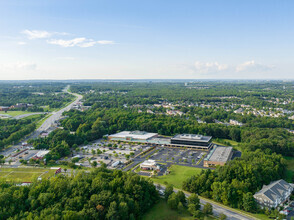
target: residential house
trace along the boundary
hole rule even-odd
[[[274,208],[275,208],[287,201],[291,194],[293,190],[293,186],[282,179],[270,183],[269,185],[264,185],[262,189],[258,192],[254,194],[254,197],[258,204],[263,207]]]

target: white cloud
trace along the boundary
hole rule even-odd
[[[47,43],[55,45],[58,45],[62,47],[75,47],[75,46],[84,48],[89,47],[95,46],[97,44],[114,44],[114,42],[112,41],[102,40],[104,41],[95,41],[92,39],[88,39],[84,37],[80,37],[82,38],[76,38],[68,40],[58,39],[47,40]]]
[[[87,48],[85,47],[91,47],[95,45],[96,43],[96,42],[92,40],[88,40],[90,41],[83,43],[79,45],[76,46]]]
[[[80,38],[76,38],[69,40],[57,39],[47,40],[47,43],[55,45],[58,45],[62,47],[72,47],[83,44],[86,40],[86,38],[82,38],[84,37]]]
[[[26,35],[27,38],[32,40],[33,39],[42,39],[49,38],[55,35],[68,35],[68,33],[64,32],[50,32],[42,30],[30,30],[26,29],[21,32],[22,34]]]
[[[115,44],[115,42],[114,41],[106,40],[102,40],[96,41],[92,39],[88,39],[84,37],[80,37],[71,39],[52,39],[53,36],[58,35],[68,35],[68,33],[62,32],[50,32],[42,30],[27,30],[29,29],[22,31],[21,33],[26,35],[27,38],[31,40],[36,39],[47,39],[47,43],[49,44],[58,45],[62,47],[75,47],[75,46],[84,48],[91,47],[92,47],[98,44],[104,45]],[[19,42],[19,45],[23,45],[27,43],[24,42]]]
[[[273,69],[273,66],[269,66],[257,63],[253,60],[249,61],[247,61],[243,63],[236,66],[236,72],[241,72],[245,71],[249,72],[266,71],[271,70],[269,69]]]
[[[104,40],[99,40],[101,41],[97,41],[97,43],[102,44],[115,44],[115,42],[114,41]]]
[[[22,33],[26,35],[28,39],[39,39],[48,38],[52,36],[54,34],[46,31],[38,30],[25,30],[20,33]]]
[[[196,61],[192,67],[196,73],[203,73],[201,74],[209,73],[213,73],[223,71],[228,69],[228,65],[226,64],[221,64],[217,62],[204,62]]]

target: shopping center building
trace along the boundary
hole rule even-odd
[[[213,138],[210,136],[206,136],[195,134],[180,134],[176,135],[173,137],[166,137],[158,135],[158,133],[152,133],[141,131],[123,131],[118,133],[114,134],[108,136],[108,140],[112,141],[133,142],[160,146],[177,147],[208,151],[212,146],[211,139]]]

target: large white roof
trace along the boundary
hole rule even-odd
[[[155,133],[150,133],[142,131],[124,131],[108,136],[114,138],[125,138],[130,137],[128,138],[136,139],[145,140],[153,137],[159,134]]]
[[[155,160],[149,160],[151,159],[145,161],[140,165],[143,166],[155,166],[156,164]]]
[[[230,159],[231,153],[233,149],[233,147],[226,147],[222,146],[218,146],[214,148],[211,153],[209,157],[208,155],[209,161],[223,162],[226,162]]]

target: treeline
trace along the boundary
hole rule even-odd
[[[155,187],[151,181],[132,173],[126,173],[118,170],[112,171],[103,167],[96,169],[90,173],[83,172],[71,177],[67,177],[60,175],[53,177],[48,180],[36,181],[30,186],[21,187],[1,181],[0,186],[0,213],[1,219],[53,219],[57,220],[61,219],[65,220],[80,219],[105,219],[130,220],[138,219],[158,201],[159,197]]]
[[[242,157],[228,162],[225,166],[219,167],[215,170],[204,170],[199,174],[188,179],[183,183],[183,189],[198,194],[229,206],[251,212],[256,212],[257,208],[257,205],[252,195],[257,191],[261,189],[264,184],[269,184],[271,181],[283,178],[284,176],[286,166],[284,160],[281,155],[273,154],[266,154],[259,150],[252,152],[246,151],[242,153]]]
[[[277,129],[261,128],[243,128],[241,134],[241,139],[243,148],[252,151],[259,149],[267,153],[276,153],[281,154],[285,156],[294,156],[294,135],[284,129],[276,128]]]
[[[43,116],[38,116],[31,119],[11,120],[0,120],[0,149],[2,149],[6,146],[14,143],[15,144],[22,138],[26,135],[30,134],[32,132],[36,129],[36,126],[35,121]]]
[[[92,141],[106,134],[112,134],[119,131],[126,130],[141,130],[151,132],[156,132],[162,135],[170,136],[181,133],[187,133],[209,135],[218,138],[230,139],[238,142],[242,142],[241,146],[245,149],[251,150],[260,149],[283,154],[289,156],[294,156],[294,138],[292,134],[284,129],[276,128],[261,128],[243,127],[227,126],[216,124],[200,124],[194,119],[176,117],[172,117],[164,115],[158,115],[143,113],[138,113],[134,111],[114,108],[109,109],[101,108],[93,108],[87,112],[71,111],[66,113],[69,117],[62,121],[62,126],[67,130],[75,132],[78,137],[84,141]]]
[[[77,136],[79,135],[70,134],[70,131],[58,129],[52,132],[51,132],[47,138],[42,138],[32,139],[28,142],[34,145],[32,146],[36,149],[49,149],[50,151],[45,157],[48,163],[53,162],[63,157],[70,155],[73,149],[74,148],[81,144],[85,142],[86,139],[83,137]]]
[[[66,86],[67,84],[55,82],[56,83],[40,83],[34,82],[28,83],[22,82],[24,83],[1,83],[0,90],[0,106],[7,106],[9,107],[18,103],[33,104],[33,106],[27,109],[32,112],[41,111],[40,106],[48,106],[51,108],[59,108],[64,104],[72,100],[73,96],[66,93],[62,93],[62,91]],[[24,108],[20,108],[16,110],[27,110]]]
[[[153,104],[162,101],[167,101],[177,103],[189,102],[208,103],[224,102],[231,103],[253,105],[251,106],[260,108],[267,107],[282,107],[290,110],[294,110],[294,104],[279,105],[266,101],[263,97],[270,99],[273,97],[287,99],[293,97],[294,93],[292,89],[292,84],[290,83],[280,81],[264,82],[242,81],[244,82],[207,81],[188,83],[187,87],[184,82],[108,82],[78,83],[71,85],[71,89],[73,92],[85,94],[85,102],[88,105],[92,105],[96,103],[103,103],[107,107],[120,107],[124,104],[132,105],[135,104]],[[230,97],[225,99],[222,97]]]
[[[52,93],[42,95],[29,93],[27,92],[16,92],[14,93],[0,93],[1,98],[0,103],[1,106],[9,106],[9,107],[18,103],[26,103],[36,105],[33,107],[29,107],[28,110],[32,112],[35,111],[40,111],[40,106],[49,106],[49,108],[57,108],[61,107],[66,103],[71,101],[73,97],[72,95],[65,93],[56,94]],[[14,108],[16,109],[11,109],[14,110],[25,110],[28,108]]]

